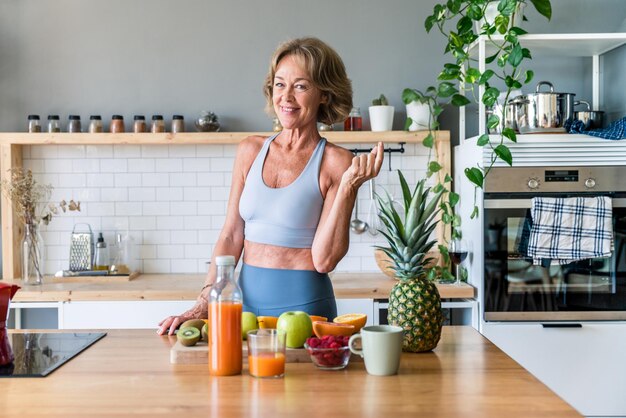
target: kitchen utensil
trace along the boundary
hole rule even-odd
[[[375,181],[373,177],[369,182],[370,188],[370,197],[368,217],[367,221],[368,227],[368,233],[373,236],[377,236],[381,227],[377,204],[375,197]]]
[[[361,234],[365,232],[368,228],[368,224],[362,220],[358,219],[358,193],[357,191],[357,196],[355,200],[355,218],[351,221],[350,225],[351,231],[357,234]]]
[[[522,134],[539,133],[566,132],[564,125],[567,120],[573,118],[574,98],[575,94],[569,93],[555,93],[553,85],[547,81],[540,81],[537,85],[535,93],[519,96],[512,101],[515,106],[515,114],[517,127]],[[540,87],[544,85],[549,86],[550,92],[540,92]]]
[[[515,120],[515,108],[512,103],[513,99],[506,100],[507,96],[506,92],[502,92],[493,107],[486,109],[486,119],[487,117],[486,125],[490,115],[495,115],[500,119],[500,123],[495,128],[487,128],[489,134],[498,134],[502,132],[502,127],[514,129],[517,133],[517,126]],[[513,90],[509,93],[509,97],[516,98],[522,94],[521,90]]]
[[[195,124],[197,130],[201,132],[215,132],[219,131],[220,127],[220,123],[219,123],[217,115],[215,113],[207,111],[202,111],[200,117],[196,119]]]
[[[69,264],[69,269],[72,271],[80,271],[89,270],[92,268],[92,264],[94,251],[93,234],[90,226],[85,223],[74,224],[71,236]],[[89,231],[78,232],[76,228],[80,226],[86,226]]]
[[[581,104],[586,104],[586,111],[574,111],[574,119],[582,121],[584,124],[584,130],[586,130],[602,128],[604,124],[604,111],[592,111],[590,104],[586,101],[581,100],[573,102],[575,107]]]

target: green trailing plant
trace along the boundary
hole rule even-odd
[[[402,99],[416,98],[423,103],[428,103],[434,119],[441,113],[447,103],[459,107],[467,105],[473,101],[477,103],[481,102],[487,107],[492,107],[503,92],[507,103],[512,90],[520,88],[531,81],[534,75],[532,69],[522,70],[523,61],[531,59],[531,51],[521,45],[519,37],[527,33],[524,29],[512,25],[514,15],[521,10],[520,5],[531,3],[539,13],[550,20],[552,12],[550,0],[498,0],[498,13],[493,22],[487,22],[484,18],[489,0],[449,0],[444,3],[435,5],[432,14],[425,19],[425,28],[428,33],[435,28],[448,40],[443,53],[452,57],[451,62],[445,63],[437,79],[437,85],[428,87],[424,93],[406,88]],[[513,129],[504,126],[505,112],[502,117],[492,114],[487,121],[487,128],[492,129],[501,125],[499,140],[493,142],[487,134],[480,135],[477,139],[477,146],[490,148],[490,157],[487,166],[478,165],[464,169],[466,176],[476,189],[483,187],[485,179],[498,159],[512,166],[512,155],[506,143],[518,141]],[[486,37],[492,54],[486,58],[486,63],[491,66],[483,72],[478,71],[476,59],[470,56],[470,47],[481,35]],[[450,202],[441,202],[442,220],[453,225],[453,236],[459,236],[460,219],[453,213],[454,200],[458,201],[458,197],[450,193]],[[439,129],[436,122],[422,143],[427,147],[433,148],[435,135],[434,130]],[[430,176],[442,168],[431,160],[428,171]],[[478,214],[475,192],[472,218]],[[478,86],[484,86],[484,93],[478,98]],[[475,22],[480,22],[480,31],[475,31]]]
[[[388,101],[386,97],[382,94],[377,98],[372,100],[372,106],[388,106]]]

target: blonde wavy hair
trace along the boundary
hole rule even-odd
[[[352,87],[351,82],[347,75],[343,61],[334,49],[319,39],[311,37],[295,39],[285,42],[278,46],[271,59],[268,73],[265,80],[264,91],[266,99],[266,110],[268,114],[275,115],[272,100],[274,79],[279,62],[285,57],[291,55],[297,56],[302,58],[313,85],[320,90],[323,96],[327,98],[327,102],[320,105],[318,112],[317,120],[328,125],[344,121],[347,117],[353,105],[352,98]]]

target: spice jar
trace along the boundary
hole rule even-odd
[[[362,131],[362,118],[359,107],[353,107],[348,117],[344,122],[344,131]]]
[[[133,132],[138,133],[145,133],[146,131],[146,127],[145,116],[141,115],[135,115],[134,117]]]
[[[112,119],[110,126],[110,132],[113,133],[121,133],[125,132],[125,130],[123,116],[119,115],[114,115],[113,114]]]
[[[78,115],[69,115],[68,125],[68,129],[67,129],[69,133],[80,133],[82,130],[80,116]]]
[[[165,132],[165,123],[162,115],[153,115],[152,117],[152,121],[151,132],[154,133],[161,133]]]
[[[90,118],[90,122],[88,132],[91,133],[102,133],[103,131],[103,126],[102,122],[101,117],[100,115],[91,115]]]
[[[283,130],[283,128],[278,118],[274,118],[273,120],[273,124],[272,128],[273,132],[279,132]]]
[[[49,115],[48,118],[48,132],[51,133],[56,133],[61,132],[60,121],[60,120],[58,115]]]
[[[173,115],[172,125],[171,132],[174,133],[178,133],[183,132],[185,131],[184,126],[184,117],[181,115]]]
[[[39,115],[30,114],[32,115],[28,115],[28,132],[31,133],[40,133],[41,131],[40,119]]]

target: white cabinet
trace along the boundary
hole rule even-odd
[[[195,301],[89,301],[85,302],[62,302],[62,316],[60,314],[59,329],[133,329],[152,328],[156,330],[158,322],[170,315],[177,315],[191,308]]]
[[[623,392],[626,388],[626,362],[624,358],[626,351],[626,323],[583,323],[581,328],[543,328],[541,324],[488,324],[483,327],[483,334],[496,345],[581,413],[587,416],[626,416],[626,399]]]

